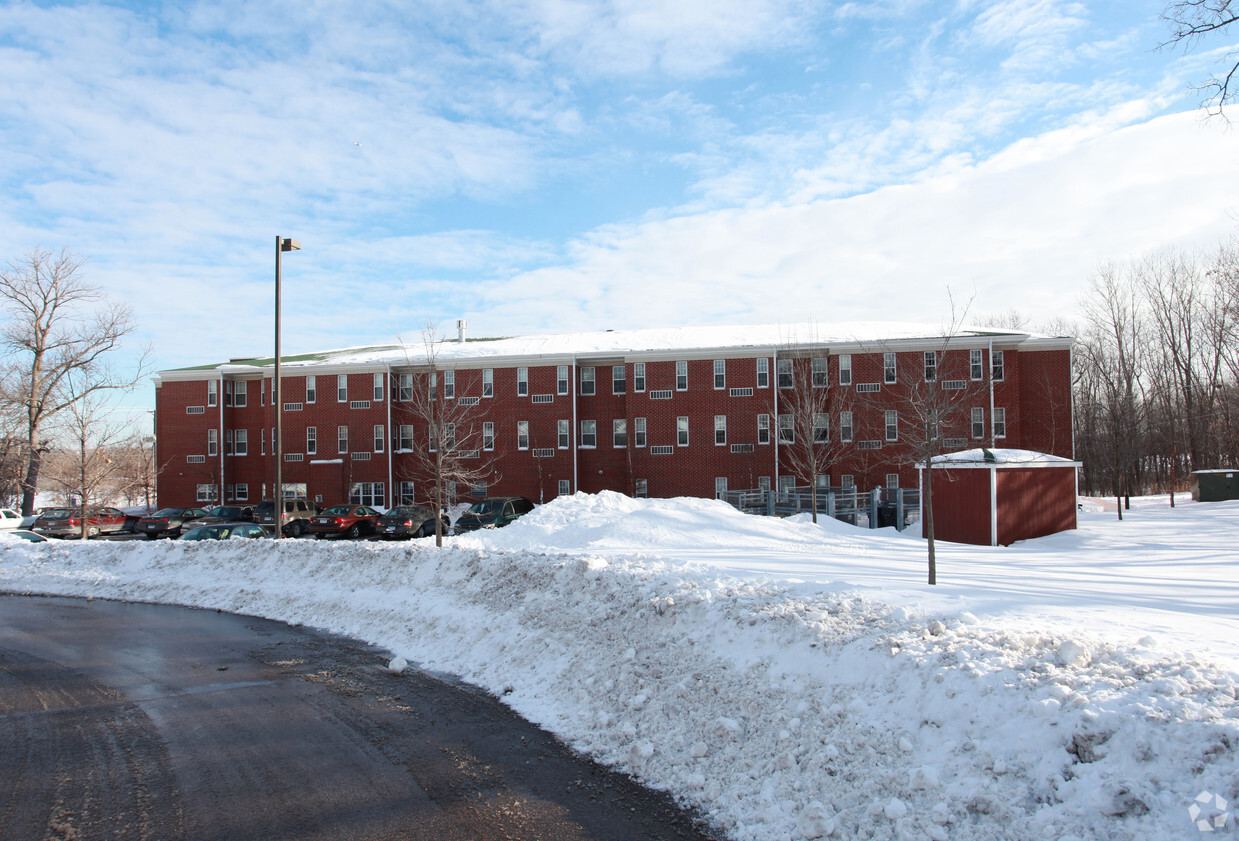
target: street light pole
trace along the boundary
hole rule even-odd
[[[294,239],[277,236],[276,243],[274,343],[275,347],[274,358],[273,401],[275,409],[275,419],[273,449],[275,460],[274,483],[274,518],[275,528],[274,539],[282,538],[283,514],[282,470],[282,413],[283,409],[281,375],[281,256],[283,252],[297,251],[301,249],[301,243]]]

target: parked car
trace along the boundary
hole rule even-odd
[[[0,533],[6,536],[30,542],[47,542],[48,538],[27,529],[7,529]]]
[[[272,533],[253,523],[229,523],[227,524],[212,524],[200,526],[186,531],[179,539],[185,541],[270,538]]]
[[[149,538],[157,538],[163,536],[173,536],[181,534],[187,522],[207,515],[206,510],[199,508],[163,508],[152,514],[139,518],[133,530],[137,533],[145,535]]]
[[[297,537],[306,532],[310,521],[319,511],[318,505],[303,498],[288,498],[283,501],[283,511],[281,517],[281,529],[283,534],[292,537]],[[275,502],[271,500],[261,500],[254,510],[254,521],[264,526],[275,527]]]
[[[46,507],[34,508],[32,514],[24,517],[21,520],[18,527],[22,529],[31,529],[34,523],[41,514],[48,509]]]
[[[457,534],[484,528],[496,528],[504,526],[526,513],[533,510],[534,504],[526,497],[495,497],[481,500],[472,504],[469,509],[457,519],[454,528]]]
[[[435,532],[435,516],[432,508],[424,506],[401,506],[392,509],[379,518],[377,525],[377,534],[386,539],[394,539],[433,536]],[[442,533],[448,534],[451,520],[445,515],[441,515]]]
[[[254,509],[250,506],[243,506],[232,505],[228,506],[219,506],[206,512],[205,516],[195,518],[185,522],[183,528],[186,530],[206,525],[213,525],[223,523],[252,522],[254,518]]]
[[[12,509],[6,508],[0,509],[0,530],[14,530],[20,528],[23,519],[20,513]]]
[[[81,511],[75,508],[51,508],[42,513],[34,522],[32,529],[37,534],[70,537],[79,536],[82,530]],[[117,508],[105,507],[90,507],[86,511],[86,537],[92,537],[105,533],[115,533],[125,530],[131,518]]]
[[[354,539],[364,534],[375,534],[378,519],[382,516],[377,510],[366,506],[354,505],[338,505],[327,509],[312,518],[309,523],[309,531],[317,538],[324,538],[331,535],[344,536]]]

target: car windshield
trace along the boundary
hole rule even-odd
[[[470,508],[471,513],[483,516],[495,515],[501,511],[504,504],[502,500],[484,500],[473,504]]]
[[[323,516],[345,516],[350,515],[353,510],[352,506],[335,506],[323,512]]]
[[[210,512],[210,516],[225,518],[240,518],[242,514],[242,508],[233,506],[222,506],[214,509]]]
[[[414,507],[398,507],[388,512],[387,516],[402,518],[408,518],[424,516],[422,509]]]
[[[61,508],[56,509],[48,509],[39,516],[51,519],[62,519],[72,516],[73,512],[69,509]]]
[[[156,517],[175,517],[180,516],[183,509],[173,508],[165,508],[157,511],[151,516]]]

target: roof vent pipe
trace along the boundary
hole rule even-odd
[[[467,321],[463,319],[457,320],[458,339],[458,343],[465,344],[465,330],[467,326]]]

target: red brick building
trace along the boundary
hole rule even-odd
[[[798,387],[838,396],[837,410],[815,415],[813,438],[838,446],[841,454],[818,484],[916,487],[917,442],[925,437],[927,406],[934,407],[946,450],[978,446],[1022,448],[1071,458],[1071,340],[996,329],[968,329],[947,337],[923,325],[852,324],[682,328],[443,342],[435,350],[433,385],[424,348],[392,346],[348,349],[282,359],[284,491],[330,505],[348,499],[380,506],[428,499],[430,483],[416,455],[429,447],[429,428],[410,412],[416,388],[461,408],[468,420],[454,432],[490,477],[457,495],[523,495],[542,502],[564,493],[614,490],[633,495],[714,497],[719,490],[803,486],[809,481],[790,468],[795,429],[787,410]],[[246,359],[161,372],[157,377],[156,426],[161,506],[221,501],[254,502],[272,496],[274,485],[272,359]]]

